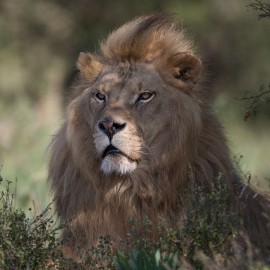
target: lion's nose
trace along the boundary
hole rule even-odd
[[[124,129],[126,125],[126,123],[121,123],[115,122],[112,120],[103,120],[105,121],[100,121],[98,125],[98,128],[107,135],[110,139],[118,132]]]

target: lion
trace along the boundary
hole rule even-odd
[[[161,219],[171,226],[177,226],[183,217],[182,210],[188,203],[188,198],[192,191],[191,186],[196,185],[209,189],[220,174],[230,193],[230,202],[233,209],[239,211],[243,219],[243,225],[254,244],[264,250],[269,248],[270,231],[269,222],[269,198],[242,183],[232,163],[223,128],[211,110],[212,97],[203,85],[203,65],[190,40],[186,39],[185,32],[169,16],[157,14],[137,18],[125,24],[110,34],[108,38],[100,44],[100,52],[95,54],[84,52],[80,53],[77,63],[79,74],[74,93],[67,108],[66,120],[53,139],[49,167],[49,177],[54,195],[57,212],[61,220],[69,225],[63,230],[63,238],[75,255],[75,247],[80,247],[81,252],[96,244],[100,236],[109,235],[116,242],[129,231],[129,220],[132,216],[139,220],[148,217],[154,224],[158,224]]]

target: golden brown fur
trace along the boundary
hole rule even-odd
[[[229,157],[229,152],[221,126],[212,113],[208,98],[208,93],[200,86],[202,65],[200,59],[196,56],[191,43],[185,38],[183,30],[179,28],[165,16],[159,14],[139,18],[126,24],[111,34],[106,41],[101,44],[101,53],[97,55],[81,53],[77,63],[80,74],[75,96],[68,106],[66,121],[53,140],[49,172],[58,214],[62,221],[69,222],[69,226],[63,231],[63,238],[70,243],[70,247],[80,246],[82,250],[96,243],[100,235],[111,235],[115,241],[124,235],[128,230],[128,221],[130,217],[142,218],[146,216],[156,223],[161,218],[174,227],[181,219],[181,208],[187,206],[188,196],[185,191],[194,184],[209,188],[220,172],[223,178],[231,192],[231,202],[234,209],[239,210],[244,218],[244,226],[250,233],[252,241],[258,246],[265,248],[269,245],[270,228],[265,226],[269,219],[266,210],[270,203],[264,196],[255,194],[249,187],[243,191],[243,186],[238,179]],[[110,143],[124,154],[109,154],[104,157],[105,149]],[[242,190],[242,200],[238,199]],[[243,200],[247,207],[243,208]]]

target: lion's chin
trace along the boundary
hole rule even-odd
[[[121,154],[115,154],[111,155],[108,155],[103,158],[101,166],[101,170],[106,174],[117,173],[121,175],[129,174],[130,173],[135,170],[137,166],[137,162],[132,160],[125,156]]]

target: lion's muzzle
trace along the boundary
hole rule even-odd
[[[97,123],[96,127],[96,131],[94,135],[94,140],[97,151],[101,158],[101,169],[104,173],[109,174],[115,172],[121,174],[126,174],[130,173],[136,169],[140,158],[142,145],[142,141],[138,135],[136,130],[132,124],[120,120],[116,121],[109,117],[105,117]]]

